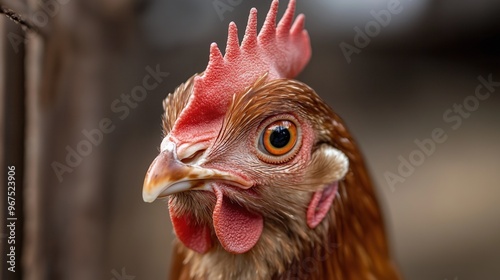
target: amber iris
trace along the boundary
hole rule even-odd
[[[267,126],[262,137],[262,143],[267,152],[272,155],[276,156],[280,156],[285,154],[291,151],[295,145],[297,141],[297,127],[293,122],[285,120],[279,120],[281,121],[276,121]]]

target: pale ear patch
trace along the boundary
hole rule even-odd
[[[339,150],[328,145],[324,144],[312,155],[311,164],[308,171],[308,183],[317,187],[320,186],[322,189],[317,190],[313,195],[307,209],[306,215],[307,223],[310,228],[314,228],[322,222],[330,209],[337,192],[338,186],[338,182],[347,174],[349,163],[347,156]]]
[[[349,165],[349,161],[346,155],[339,150],[327,144],[323,144],[314,152],[311,158],[311,162],[306,173],[307,175],[305,181],[308,185],[313,186],[318,190],[318,188],[323,188],[333,182],[341,180],[348,172]]]

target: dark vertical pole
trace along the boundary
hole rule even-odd
[[[3,136],[2,147],[3,157],[1,167],[2,196],[2,236],[1,240],[2,256],[2,278],[12,280],[22,279],[21,260],[23,241],[23,206],[24,168],[25,118],[25,71],[24,62],[25,56],[24,33],[20,26],[9,20],[4,20],[4,33],[5,37],[0,39],[4,51],[0,54],[3,70],[3,93],[1,105],[3,114],[1,127]]]

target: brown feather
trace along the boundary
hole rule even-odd
[[[186,106],[192,94],[192,90],[194,85],[194,81],[195,77],[201,74],[196,74],[191,77],[184,83],[177,87],[173,94],[169,94],[163,102],[164,113],[163,118],[163,129],[164,135],[167,135],[172,129],[177,119],[182,111]]]

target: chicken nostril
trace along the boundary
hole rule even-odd
[[[192,165],[198,162],[202,156],[206,151],[208,145],[205,143],[185,143],[178,146],[177,145],[176,154],[176,159],[180,161],[185,164],[190,164]]]
[[[181,162],[185,164],[189,164],[196,163],[204,153],[207,150],[205,149],[201,150],[199,150],[195,152],[187,157],[180,159]]]

